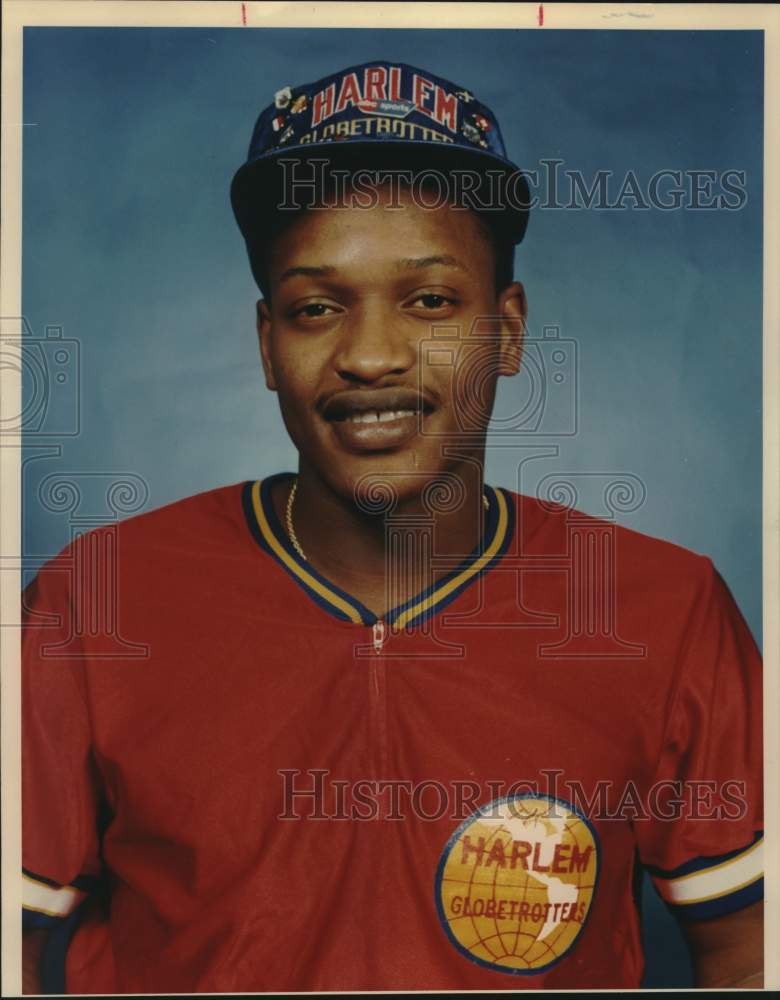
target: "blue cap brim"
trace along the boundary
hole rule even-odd
[[[380,140],[361,139],[278,148],[246,163],[236,172],[231,185],[231,202],[235,216],[248,247],[255,247],[262,243],[264,233],[268,231],[283,199],[281,159],[296,160],[302,163],[313,159],[328,160],[334,169],[371,170],[393,169],[453,171],[470,170],[480,176],[484,185],[483,191],[475,191],[476,202],[470,206],[483,213],[507,239],[517,245],[523,238],[527,227],[530,196],[527,179],[513,163],[489,151],[431,143],[415,143],[387,138]],[[489,196],[500,183],[490,183],[489,171],[511,185],[511,198],[503,196],[497,202]]]

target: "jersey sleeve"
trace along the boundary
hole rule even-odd
[[[62,555],[44,566],[22,596],[22,878],[23,924],[25,928],[57,927],[73,912],[97,884],[101,866],[98,830],[99,785],[91,750],[91,730],[79,639],[74,633],[69,581],[72,572],[67,557]]]
[[[739,909],[763,897],[762,815],[762,669],[759,651],[729,589],[710,560],[702,558],[703,573],[689,617],[653,784],[648,790],[649,821],[635,823],[640,858],[665,904],[682,920],[710,919]]]

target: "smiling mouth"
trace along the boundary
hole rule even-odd
[[[351,452],[364,452],[397,450],[411,442],[421,430],[423,419],[435,409],[423,393],[408,388],[396,387],[387,387],[379,390],[347,390],[331,398],[325,406],[322,413],[342,447]]]
[[[377,410],[371,411],[355,412],[339,417],[333,419],[347,422],[358,424],[386,423],[417,416],[419,410],[406,409],[402,410]]]
[[[420,414],[425,415],[434,409],[433,403],[427,394],[411,387],[395,386],[388,386],[376,389],[362,389],[344,390],[330,397],[322,408],[322,414],[325,419],[332,422],[352,421],[359,423],[388,422]]]

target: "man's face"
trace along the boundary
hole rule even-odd
[[[351,497],[366,474],[387,481],[402,499],[419,493],[438,473],[456,471],[466,462],[481,461],[498,374],[513,374],[519,365],[525,301],[521,285],[515,284],[496,295],[493,249],[474,213],[446,206],[432,211],[415,204],[408,192],[395,192],[396,209],[387,207],[392,193],[380,188],[378,205],[367,209],[357,207],[306,211],[275,240],[269,274],[271,304],[258,303],[258,327],[267,386],[278,392],[284,423],[301,456],[301,473],[308,466],[339,495]],[[446,327],[445,337],[433,336],[434,327]],[[454,445],[456,454],[443,454]]]

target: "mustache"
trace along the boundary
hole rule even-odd
[[[374,389],[353,389],[337,391],[324,399],[320,407],[323,417],[328,420],[344,420],[355,414],[377,411],[386,411],[409,410],[415,412],[429,413],[436,408],[436,402],[430,391],[404,386],[390,386]]]

